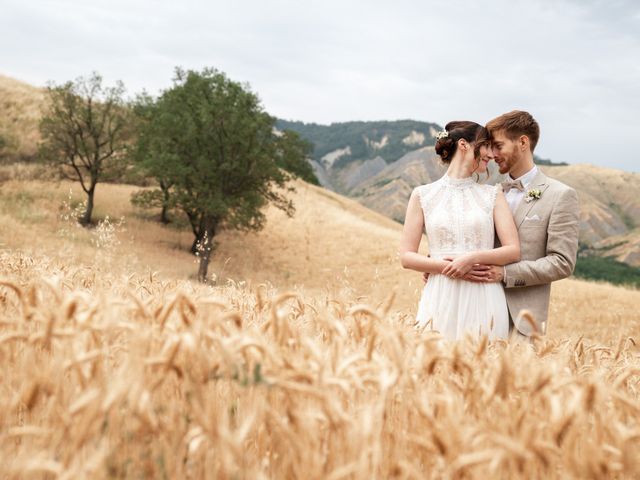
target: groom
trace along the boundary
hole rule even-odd
[[[505,266],[477,265],[463,278],[478,282],[500,282],[504,284],[510,319],[510,327],[516,335],[530,336],[535,332],[543,336],[546,332],[551,282],[568,277],[574,270],[578,246],[579,209],[576,191],[570,187],[543,174],[533,162],[533,153],[539,137],[539,125],[527,111],[511,111],[490,121],[486,126],[491,138],[493,154],[501,174],[509,174],[503,185],[505,196],[513,215],[519,235],[521,248],[521,261]],[[519,316],[520,310],[529,310],[534,316],[534,325]]]

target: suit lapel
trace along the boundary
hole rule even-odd
[[[548,181],[546,176],[545,176],[540,169],[537,174],[527,188],[525,192],[525,195],[517,207],[514,216],[516,227],[519,229],[526,216],[538,200],[526,201],[526,192],[534,188],[538,188],[542,192],[544,192],[548,186]]]

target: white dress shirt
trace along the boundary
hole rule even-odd
[[[526,173],[520,177],[513,180],[516,181],[520,180],[524,188],[524,191],[520,191],[516,188],[512,188],[507,192],[505,194],[505,198],[513,215],[515,213],[517,208],[521,201],[523,200],[527,190],[528,190],[529,186],[537,174],[539,169],[534,164],[534,167]]]
[[[538,168],[534,164],[534,167],[522,176],[514,180],[509,174],[509,178],[515,181],[520,180],[525,191],[521,191],[515,188],[511,188],[508,192],[505,193],[505,198],[513,215],[514,215],[519,204],[522,202],[530,184],[538,173]],[[506,271],[506,267],[503,267],[503,277],[502,281],[505,285],[507,282]]]

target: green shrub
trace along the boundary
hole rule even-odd
[[[595,280],[606,281],[615,284],[629,285],[637,288],[640,287],[640,268],[634,267],[619,261],[612,257],[584,256],[578,258],[574,274],[577,277],[589,280]]]

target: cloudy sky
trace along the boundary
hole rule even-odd
[[[175,66],[198,69],[208,66],[218,68],[235,80],[249,83],[261,98],[267,111],[281,118],[323,123],[355,120],[412,119],[444,123],[455,118],[482,122],[511,109],[528,109],[539,122],[543,133],[536,153],[545,158],[572,163],[587,163],[640,172],[640,145],[637,140],[640,123],[640,2],[633,0],[507,0],[465,1],[261,0],[209,1],[125,0],[96,1],[88,0],[2,0],[0,19],[0,73],[41,86],[50,80],[61,82],[98,70],[109,83],[121,79],[131,95],[145,89],[152,94],[170,86]]]

